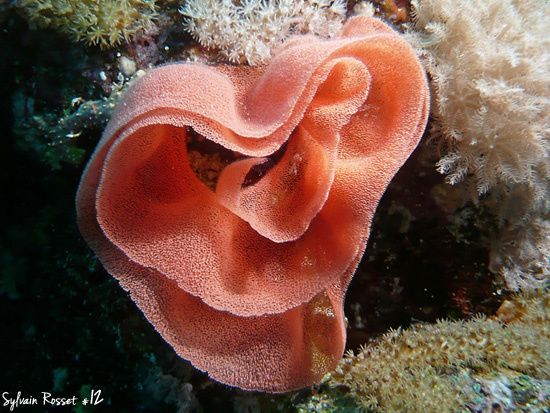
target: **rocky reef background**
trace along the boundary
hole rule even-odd
[[[80,406],[74,412],[233,412],[432,411],[445,388],[463,411],[549,411],[548,257],[535,245],[527,266],[520,247],[509,240],[522,241],[513,222],[543,222],[528,233],[529,244],[548,243],[547,208],[538,196],[535,210],[518,221],[509,213],[502,222],[502,199],[515,206],[536,196],[517,194],[520,188],[512,181],[512,196],[498,179],[492,183],[498,191],[472,196],[471,187],[449,186],[435,164],[446,158],[438,152],[441,129],[434,119],[420,146],[393,180],[377,210],[367,250],[349,290],[345,308],[348,321],[348,348],[360,355],[347,357],[341,368],[318,387],[284,395],[265,395],[241,391],[218,384],[177,356],[157,334],[114,279],[106,273],[80,237],[75,222],[74,197],[81,172],[119,96],[130,81],[154,65],[181,60],[257,62],[269,56],[262,38],[236,57],[230,54],[232,41],[242,43],[243,24],[220,28],[226,37],[219,47],[204,40],[208,32],[193,33],[193,25],[179,13],[177,1],[101,1],[111,14],[100,16],[96,25],[87,25],[97,13],[92,2],[82,1],[77,9],[71,1],[0,2],[0,54],[3,138],[1,144],[2,183],[0,248],[0,313],[2,318],[0,390],[38,394],[43,390],[64,395],[83,395],[100,388],[105,402],[97,408]],[[407,1],[331,2],[299,1],[301,9],[269,9],[287,31],[312,32],[329,37],[350,13],[374,13],[404,32],[411,17],[411,6]],[[431,345],[422,332],[445,338],[475,340],[471,347],[464,346],[463,364],[453,362],[453,369],[418,370],[443,358],[442,366],[451,364],[449,352],[430,353]],[[421,349],[413,366],[364,365],[361,360],[407,353],[394,347],[404,344]],[[363,380],[376,374],[413,405],[389,398],[383,388]],[[537,189],[544,192],[549,184],[544,170],[547,154],[536,157]],[[515,365],[505,358],[511,333],[521,365]],[[298,29],[291,25],[296,12],[309,16]],[[189,0],[183,14],[201,13]],[[207,174],[215,165],[197,165],[198,171]],[[541,131],[541,141],[548,151],[548,131]],[[515,283],[511,268],[524,275]],[[495,256],[503,256],[504,264],[495,267]],[[488,341],[497,353],[483,352]],[[227,38],[227,30],[235,29],[235,39]],[[429,53],[429,43],[423,42],[424,52]],[[440,318],[451,321],[433,325]]]

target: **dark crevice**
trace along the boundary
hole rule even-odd
[[[188,127],[186,133],[188,160],[197,178],[211,189],[215,190],[220,174],[227,165],[239,160],[247,159],[248,157],[234,151],[228,149],[208,139],[190,127]],[[285,142],[278,150],[269,156],[265,157],[265,161],[252,167],[244,179],[242,186],[244,188],[251,186],[259,182],[261,178],[267,174],[281,159],[286,151],[287,143]]]

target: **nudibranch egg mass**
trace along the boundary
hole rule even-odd
[[[181,63],[155,68],[134,83],[122,98],[83,174],[76,199],[79,229],[108,272],[118,280],[153,326],[181,357],[218,381],[249,390],[283,392],[311,385],[336,366],[344,350],[346,333],[343,310],[344,293],[364,252],[374,211],[389,181],[415,148],[425,127],[430,99],[425,74],[412,49],[396,32],[375,18],[356,17],[349,20],[338,38],[326,41],[313,36],[297,36],[288,41],[265,67],[251,67]],[[221,170],[214,191],[198,179],[188,161],[187,138],[192,131],[241,156]],[[276,156],[276,160],[252,181],[249,176]]]

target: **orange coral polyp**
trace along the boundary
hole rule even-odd
[[[424,129],[428,110],[428,91],[424,72],[410,47],[397,34],[376,19],[361,17],[350,19],[339,38],[327,42],[311,36],[295,37],[280,49],[269,66],[257,68],[222,66],[215,68],[197,64],[167,65],[150,72],[130,88],[118,107],[84,173],[76,199],[80,230],[109,272],[117,278],[149,320],[176,352],[218,381],[246,389],[282,392],[315,383],[340,360],[345,344],[343,301],[346,289],[365,248],[373,213],[390,179],[414,149]],[[198,180],[187,161],[186,134],[190,127],[220,145],[249,157],[232,163],[221,172],[215,193]],[[254,183],[245,183],[250,170],[287,144],[279,161]]]

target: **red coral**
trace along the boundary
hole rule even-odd
[[[217,380],[246,389],[284,392],[314,383],[337,364],[345,345],[345,330],[342,303],[346,287],[364,251],[374,210],[391,177],[414,149],[426,124],[428,97],[425,75],[411,48],[391,29],[375,19],[361,17],[350,20],[337,40],[323,41],[310,35],[289,40],[267,67],[257,68],[179,64],[157,68],[142,78],[128,91],[111,120],[83,176],[77,196],[78,219],[81,231],[108,271],[117,278],[161,335],[185,358]],[[215,193],[197,179],[187,161],[186,136],[189,127],[216,143],[246,156],[223,169]],[[250,171],[279,149],[284,152],[278,162],[254,183],[247,182]]]

